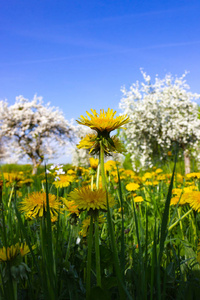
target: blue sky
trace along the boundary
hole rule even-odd
[[[200,1],[113,1],[78,1],[46,0],[12,1],[0,1],[0,99],[8,99],[8,103],[14,103],[15,97],[21,94],[30,100],[35,93],[44,97],[44,102],[50,102],[54,106],[59,106],[63,111],[67,119],[77,118],[91,108],[97,109],[110,107],[116,109],[122,95],[120,91],[121,86],[129,87],[131,83],[141,79],[140,66],[153,77],[157,74],[162,77],[168,72],[179,75],[188,69],[187,81],[191,87],[192,92],[200,92],[200,68],[199,64],[200,54],[200,20],[199,16],[200,6]]]
[[[199,64],[200,54],[200,20],[199,16],[200,6],[200,1],[152,1],[104,0],[100,1],[76,0],[71,1],[65,0],[42,0],[16,1],[7,0],[0,2],[0,99],[7,99],[10,104],[14,103],[16,96],[21,95],[27,98],[31,99],[35,93],[43,97],[45,103],[51,102],[52,106],[57,106],[61,109],[68,120],[72,118],[76,119],[88,109],[112,108],[118,110],[118,105],[122,95],[120,90],[122,86],[128,87],[137,80],[143,80],[140,71],[141,66],[153,79],[157,73],[161,77],[168,73],[180,75],[186,70],[190,71],[186,78],[192,92],[200,92],[200,68]]]

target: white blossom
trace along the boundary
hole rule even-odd
[[[0,136],[9,138],[8,148],[15,151],[7,151],[9,159],[9,152],[13,155],[14,152],[16,159],[27,157],[32,160],[34,166],[34,170],[45,160],[54,157],[59,150],[66,145],[68,141],[73,139],[74,135],[74,128],[64,117],[62,112],[58,108],[50,107],[49,102],[45,107],[42,102],[42,97],[38,97],[35,95],[32,101],[30,101],[22,96],[18,96],[14,105],[8,106],[7,101],[0,101]]]
[[[173,142],[178,142],[179,146],[184,150],[192,148],[198,152],[198,143],[200,139],[200,121],[198,117],[198,106],[195,100],[199,99],[200,95],[192,93],[188,91],[189,87],[184,80],[186,73],[179,77],[173,77],[169,74],[163,79],[155,78],[155,84],[151,83],[151,78],[142,71],[144,82],[140,84],[138,81],[130,86],[129,90],[122,88],[123,97],[120,102],[120,109],[131,118],[131,122],[126,125],[127,151],[130,153],[134,169],[136,161],[140,161],[141,166],[152,166],[153,158],[159,149],[160,159],[163,159],[171,148]]]

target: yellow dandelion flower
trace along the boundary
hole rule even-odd
[[[120,174],[120,178],[121,180],[124,179],[122,180],[126,179],[126,176],[124,174]]]
[[[182,198],[180,198],[180,194],[179,196],[172,197],[170,203],[170,205],[172,205],[176,206],[178,202],[179,202],[179,205],[183,205],[187,203],[185,198],[183,194],[181,197]],[[180,201],[178,200],[180,199],[181,200]]]
[[[87,217],[87,218],[83,220],[81,228],[81,231],[79,233],[82,237],[86,237],[87,236],[90,224],[90,217]]]
[[[76,206],[74,201],[69,201],[63,198],[62,199],[62,200],[66,208],[66,212],[67,211],[69,215],[74,214],[76,214],[78,217],[79,213],[78,206],[77,204]]]
[[[77,177],[76,176],[72,174],[73,175],[68,175],[67,173],[67,179],[70,183],[75,181]]]
[[[180,200],[179,204],[181,205],[189,203],[190,206],[195,210],[196,210],[200,211],[200,192],[198,191],[187,191],[189,192],[185,192],[181,195],[181,199],[179,195],[172,198],[171,199],[171,204],[169,205],[176,205],[180,198]]]
[[[159,168],[157,169],[156,169],[155,173],[158,174],[162,173],[164,171],[160,168]]]
[[[196,173],[194,171],[193,173],[189,173],[185,175],[186,177],[186,179],[195,178],[196,177]]]
[[[3,175],[4,179],[10,183],[22,181],[24,179],[22,174],[16,173],[12,172],[14,173],[3,173]]]
[[[159,184],[160,183],[156,180],[155,179],[152,183],[154,186]]]
[[[134,198],[134,202],[137,203],[143,202],[144,200],[142,196],[137,196],[135,197]]]
[[[89,153],[95,154],[99,153],[100,147],[100,141],[97,136],[96,134],[87,134],[79,143],[77,146],[78,149],[86,149],[90,150]],[[105,154],[109,155],[110,152],[115,152],[122,153],[126,152],[124,145],[117,136],[109,137],[109,136],[105,139],[104,140],[104,148]]]
[[[184,176],[179,173],[176,174],[177,179],[179,182],[183,182]]]
[[[186,181],[185,183],[186,185],[184,186],[190,186],[194,185],[194,182],[189,181],[191,182]]]
[[[9,185],[17,184],[19,187],[24,179],[23,175],[19,173],[17,173],[11,172],[13,173],[3,173],[3,176],[0,172],[0,178],[1,180],[4,179],[6,183],[6,186],[11,186]]]
[[[29,248],[26,244],[21,244],[21,246],[18,242],[17,244],[11,246],[6,248],[7,247],[0,248],[0,261],[3,262],[14,260],[15,258],[19,256],[23,257],[24,256],[30,252]],[[33,246],[32,249],[35,249],[35,246]]]
[[[139,189],[140,187],[140,185],[136,183],[130,183],[126,185],[126,189],[129,191],[135,191]]]
[[[186,174],[186,179],[194,178],[198,178],[199,180],[200,176],[200,173],[196,172],[192,172],[194,173],[190,173]]]
[[[90,149],[94,148],[95,143],[97,136],[96,134],[88,134],[86,135],[84,136],[86,137],[83,137],[77,146],[78,149]]]
[[[0,251],[0,261],[10,261],[14,259],[20,254],[19,245],[20,244],[15,244],[17,245],[12,245],[6,249],[6,247],[1,248]]]
[[[148,179],[150,179],[155,175],[153,173],[147,172],[143,175],[142,179],[144,180],[144,181]]]
[[[198,190],[197,186],[193,185],[186,187],[183,188],[183,192],[185,193],[193,191],[197,191]]]
[[[102,109],[101,108],[100,113],[97,113],[96,110],[91,109],[91,113],[87,112],[87,117],[81,116],[77,121],[79,124],[87,126],[94,130],[95,130],[99,133],[100,132],[105,132],[109,133],[114,130],[121,127],[122,126],[130,121],[128,115],[116,116],[115,117],[116,111],[112,111],[114,110],[109,108],[107,112]]]
[[[109,173],[111,174],[110,175],[114,176],[112,177],[117,177],[118,179],[118,172],[117,171],[113,171]],[[105,169],[107,171],[110,169],[106,166]]]
[[[30,250],[27,244],[25,243],[23,244],[21,244],[20,248],[20,252],[21,256],[24,256],[30,252]],[[35,246],[36,245],[32,246],[32,250],[33,250],[37,247]]]
[[[198,212],[200,212],[200,191],[193,191],[189,193],[185,193],[184,195],[187,199],[187,201],[189,204],[191,208],[194,208],[192,209]]]
[[[178,188],[174,188],[173,190],[172,188],[172,194],[175,195],[180,196],[182,192],[182,189]]]
[[[67,171],[68,176],[69,175],[76,175],[76,172],[74,170],[70,169]]]
[[[103,189],[91,190],[89,186],[86,186],[79,189],[75,189],[69,194],[68,198],[70,201],[74,201],[75,205],[77,205],[78,209],[81,210],[88,210],[86,211],[93,210],[100,210],[98,209],[106,210],[107,208],[106,191]],[[111,195],[108,195],[109,203],[110,207],[114,206],[115,202]]]
[[[20,211],[25,214],[26,218],[30,218],[31,219],[44,216],[47,210],[46,199],[46,193],[44,192],[34,192],[31,194],[27,196],[29,197],[24,198],[20,204]],[[57,199],[55,195],[51,194],[48,194],[49,201],[49,205],[50,213],[52,220],[56,220],[55,219],[58,215],[58,211],[60,211],[60,203]]]
[[[104,163],[105,172],[106,171],[110,171],[114,169],[116,169],[116,162],[112,160],[108,160],[108,161]]]
[[[157,176],[157,180],[160,180],[161,181],[166,179],[166,175],[165,174],[161,174]]]
[[[67,187],[70,185],[69,176],[65,175],[59,175],[60,180],[54,181],[53,184],[54,184],[56,188],[60,188]]]
[[[98,166],[99,160],[92,157],[88,160],[90,161],[90,165],[92,169],[96,170]]]
[[[119,181],[118,176],[115,176],[113,179],[115,183],[118,183]]]
[[[144,185],[151,186],[153,185],[153,183],[149,181],[146,181],[144,184]]]
[[[133,178],[135,175],[134,171],[130,170],[125,170],[123,171],[125,176],[128,177],[129,177]]]
[[[29,186],[34,182],[33,179],[28,178],[24,180],[20,183],[27,186]]]

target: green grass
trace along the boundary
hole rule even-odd
[[[124,299],[152,300],[185,299],[198,299],[200,292],[200,268],[197,259],[197,249],[200,227],[200,219],[199,214],[191,209],[189,205],[179,206],[170,206],[172,189],[178,185],[184,186],[185,181],[177,182],[175,171],[159,165],[167,173],[173,173],[169,181],[161,181],[155,186],[142,186],[136,193],[144,198],[143,203],[135,203],[134,198],[126,188],[126,184],[132,180],[118,171],[114,181],[111,172],[107,178],[107,185],[108,191],[116,201],[116,206],[103,213],[106,218],[105,223],[97,229],[97,222],[91,227],[88,238],[79,235],[83,221],[88,213],[82,212],[78,218],[63,211],[56,222],[51,223],[49,207],[49,198],[47,197],[47,210],[43,217],[31,220],[25,218],[20,211],[20,201],[33,191],[39,191],[43,188],[60,197],[66,198],[71,190],[91,181],[89,173],[78,174],[68,187],[56,189],[51,178],[46,176],[42,167],[31,186],[15,183],[9,185],[4,182],[2,189],[0,219],[0,248],[26,242],[31,252],[21,260],[17,259],[7,262],[0,262],[0,299],[18,299],[22,300],[27,299],[33,300],[44,299],[69,299],[74,300],[89,299],[109,299],[113,300]],[[17,165],[7,166],[3,165],[2,172],[17,172],[22,171],[26,173],[30,171],[30,165],[23,166]],[[194,183],[199,189],[199,183],[197,179]],[[76,243],[79,236],[80,242]],[[69,165],[64,168],[69,169]]]

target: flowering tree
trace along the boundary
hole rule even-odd
[[[24,157],[24,155],[30,158],[33,164],[33,174],[37,173],[37,168],[43,161],[43,160],[54,156],[59,146],[65,145],[67,141],[72,140],[74,132],[74,128],[65,119],[61,111],[50,106],[49,102],[45,107],[42,103],[42,98],[35,95],[32,101],[26,99],[22,96],[17,97],[14,105],[8,106],[7,101],[0,101],[0,137],[5,137],[9,138],[9,149],[15,148],[14,154],[18,159]]]
[[[196,149],[200,138],[200,121],[198,118],[198,107],[194,100],[199,99],[200,95],[192,93],[188,91],[189,87],[184,80],[186,73],[179,78],[177,77],[174,78],[170,75],[166,75],[164,79],[155,78],[155,83],[151,84],[151,78],[142,71],[144,82],[132,84],[128,91],[124,88],[122,89],[123,97],[120,103],[120,109],[130,117],[131,122],[127,124],[126,136],[127,138],[127,149],[131,156],[134,168],[136,164],[136,161],[140,161],[141,166],[152,166],[153,159],[157,154],[162,159],[166,157],[167,153],[171,148],[174,141],[183,149],[185,164],[185,172],[190,173],[190,162],[189,157],[191,148]]]

